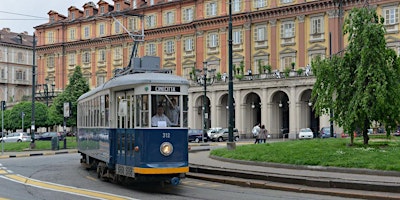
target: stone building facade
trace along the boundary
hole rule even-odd
[[[330,123],[328,115],[316,119],[311,107],[310,96],[315,77],[305,75],[300,69],[305,69],[316,56],[326,57],[339,52],[346,47],[346,37],[342,37],[341,28],[345,14],[354,7],[373,6],[385,18],[388,46],[400,53],[399,14],[399,2],[395,0],[371,0],[367,1],[341,0],[231,0],[233,29],[233,63],[239,74],[247,75],[247,71],[251,69],[253,77],[244,77],[238,76],[234,83],[235,113],[235,127],[245,136],[255,123],[260,122],[279,138],[286,132],[293,139],[300,128],[309,127],[316,131]],[[48,11],[49,22],[35,27],[38,38],[38,80],[39,84],[49,80],[55,83],[56,90],[63,90],[76,65],[82,66],[84,75],[92,88],[112,78],[114,70],[128,65],[134,41],[127,32],[135,34],[144,29],[145,41],[138,44],[138,56],[160,56],[162,69],[170,69],[176,74],[190,79],[194,69],[202,69],[204,62],[219,75],[228,73],[228,25],[229,5],[227,0],[113,0],[109,2],[101,0],[96,3],[89,2],[78,8],[72,6],[68,8],[68,16],[62,15],[55,11]],[[227,127],[227,83],[219,80],[207,88],[207,107],[202,109],[203,88],[194,82],[190,90],[190,128],[202,128],[202,111],[207,112],[206,127]],[[266,65],[271,67],[272,73],[278,72],[283,77],[279,79],[263,71]],[[298,71],[300,76],[284,76],[283,72],[288,69],[293,73]]]

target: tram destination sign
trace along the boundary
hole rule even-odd
[[[160,92],[180,92],[180,87],[178,86],[151,86],[151,91]]]

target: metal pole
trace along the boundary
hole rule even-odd
[[[35,64],[35,60],[36,42],[36,38],[34,33],[33,36],[33,55],[32,74],[32,103],[31,122],[31,142],[30,146],[31,148],[35,148],[35,133],[34,135],[35,129],[35,83],[36,79]]]
[[[1,105],[2,115],[2,130],[1,131],[2,139],[3,141],[4,133],[3,134],[4,127],[4,112],[3,105]],[[4,143],[2,140],[1,144],[2,142],[2,155],[4,152]],[[1,102],[2,104],[4,103],[2,102]]]
[[[22,129],[22,132],[24,132],[24,119],[25,113],[23,112],[21,113],[22,121],[22,127],[21,125]]]
[[[206,132],[207,121],[206,120],[206,101],[207,85],[207,68],[204,66],[207,64],[203,63],[204,64],[203,69],[203,82],[204,88],[203,105],[203,130],[202,141],[204,144],[204,136]]]
[[[332,138],[334,136],[333,121],[332,122],[333,114],[333,108],[331,108],[330,111],[330,134]],[[332,59],[332,35],[330,31],[329,33],[329,44],[330,48],[329,46],[330,59]]]
[[[233,115],[234,117],[233,97],[233,60],[232,55],[233,57],[232,42],[232,0],[229,0],[229,14],[228,39],[228,44],[229,50],[228,48],[229,60],[229,64],[228,62],[229,68],[229,75],[228,90],[228,94],[229,114],[229,124],[228,131],[229,129],[228,142],[229,140],[228,146],[227,144],[228,149],[235,149],[235,145],[229,145],[233,143],[233,134],[234,122]]]

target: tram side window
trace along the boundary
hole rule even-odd
[[[181,110],[180,99],[178,95],[152,95],[152,126],[155,127],[165,126],[172,127],[180,127],[180,116]]]
[[[183,127],[188,127],[188,97],[189,96],[185,95],[183,97]]]
[[[105,111],[104,115],[106,116],[104,116],[105,120],[105,126],[108,127],[109,125],[109,95],[105,95]]]
[[[148,107],[149,101],[148,95],[136,95],[136,126],[139,127],[148,127],[149,125],[149,109]]]

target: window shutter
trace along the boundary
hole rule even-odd
[[[258,34],[259,30],[259,29],[257,26],[254,30],[254,39],[255,41],[259,41],[258,35],[259,33]]]
[[[396,7],[394,13],[395,11],[395,23],[398,23],[399,21],[398,7],[397,9]]]
[[[206,16],[210,16],[211,14],[211,4],[209,3],[207,4],[206,5]]]
[[[281,38],[285,37],[284,36],[285,29],[284,26],[285,24],[282,23],[281,26],[281,32],[280,30],[281,34]]]
[[[239,37],[240,35],[239,43],[242,44],[243,44],[243,36],[242,31],[239,31]]]

